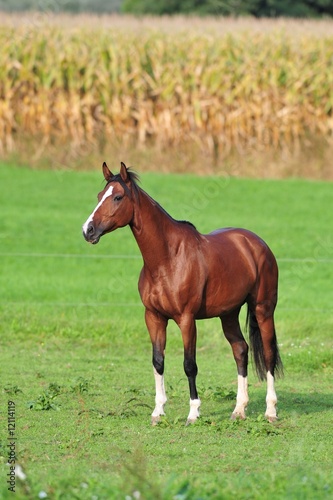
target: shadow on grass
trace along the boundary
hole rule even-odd
[[[328,411],[333,411],[333,394],[326,392],[311,392],[307,393],[293,392],[286,390],[278,390],[278,413],[279,421],[292,416],[324,413]],[[221,422],[229,419],[234,407],[234,402],[229,401],[228,404],[216,401],[213,408],[211,405],[209,410],[202,397],[202,416],[209,419],[217,420]],[[250,399],[246,414],[248,418],[259,418],[264,415],[266,407],[265,399],[266,395],[264,390],[261,395],[257,393],[250,395]]]
[[[281,413],[284,418],[296,413],[300,415],[315,414],[333,410],[333,394],[326,392],[293,392],[286,390],[278,390],[278,414],[281,418]],[[265,408],[265,395],[254,394],[252,397],[250,393],[250,401],[248,406],[247,415],[257,415],[264,414]]]
[[[302,393],[297,393],[299,392],[292,393],[288,391],[283,391],[279,391],[279,406],[287,413],[295,412],[306,414],[318,413],[323,412],[329,410],[333,410],[333,394],[325,392],[320,393],[316,392]]]

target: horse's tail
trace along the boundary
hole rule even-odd
[[[248,305],[246,322],[249,333],[250,347],[257,375],[260,380],[266,380],[267,372],[264,356],[264,349],[260,329],[255,315]],[[271,346],[273,350],[273,358],[274,362],[272,375],[277,376],[283,376],[283,368],[277,343],[276,334],[274,329]]]

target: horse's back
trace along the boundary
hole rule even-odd
[[[258,235],[251,231],[247,229],[234,227],[227,227],[225,228],[220,228],[213,231],[206,235],[206,237],[211,238],[216,238],[222,241],[227,239],[244,238],[250,241],[254,241],[263,242],[266,246],[266,244]]]
[[[224,255],[231,254],[233,259],[238,260],[238,258],[244,259],[248,256],[253,258],[256,262],[263,257],[271,259],[275,262],[275,257],[266,242],[255,233],[246,229],[229,227],[218,229],[206,235],[207,240],[219,254]]]

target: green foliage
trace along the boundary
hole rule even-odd
[[[124,0],[122,7],[122,11],[126,13],[141,14],[153,14],[157,15],[168,14],[174,14],[180,12],[181,8],[180,3],[176,0],[146,0],[142,2],[135,0]]]
[[[0,10],[9,11],[36,10],[47,12],[71,12],[76,13],[85,12],[106,13],[122,11],[127,13],[142,14],[168,15],[173,14],[226,15],[238,16],[243,15],[252,15],[258,17],[275,17],[279,16],[298,17],[306,17],[329,16],[333,15],[333,6],[331,0],[209,0],[184,0],[180,2],[175,0],[58,0],[54,2],[37,0],[0,0]]]
[[[89,381],[86,379],[82,377],[78,377],[77,379],[71,387],[71,391],[75,393],[81,394],[87,394],[89,390]]]
[[[152,14],[159,15],[182,14],[216,15],[236,15],[245,14],[249,11],[241,4],[245,2],[235,2],[232,0],[222,1],[224,0],[185,0],[181,2],[174,0],[169,1],[167,0],[124,0],[122,7],[123,12],[138,14]]]
[[[317,17],[321,15],[326,15],[328,16],[333,14],[333,7],[332,2],[325,0],[314,1],[312,0],[299,0],[295,1],[291,0],[267,0],[265,1],[255,0],[245,1],[244,4],[249,6],[248,13],[260,17],[276,17],[280,16],[295,17]]]
[[[54,401],[61,392],[61,388],[58,384],[50,383],[48,388],[39,395],[36,400],[27,403],[27,408],[38,411],[43,410],[59,410],[60,408],[59,403]]]
[[[215,401],[228,400],[232,400],[233,402],[236,398],[236,392],[233,390],[229,388],[223,387],[217,385],[213,387],[209,386],[208,388],[200,388],[200,394],[203,394],[204,399],[212,399]]]
[[[0,11],[27,11],[31,10],[40,11],[47,13],[69,12],[74,13],[90,12],[101,13],[108,13],[117,12],[120,10],[121,0],[56,0],[52,1],[48,0],[11,0],[9,3],[8,0],[0,0]]]
[[[61,405],[59,401],[59,395],[68,395],[74,393],[80,395],[84,395],[88,394],[89,381],[79,376],[69,388],[63,387],[56,383],[50,383],[47,389],[42,392],[36,399],[27,403],[27,407],[32,410],[60,410]]]
[[[23,392],[21,390],[17,385],[8,385],[4,387],[4,392],[9,396],[13,396]]]
[[[279,16],[296,17],[314,17],[322,15],[333,15],[333,8],[332,3],[328,0],[321,0],[317,1],[309,0],[224,0],[185,0],[181,2],[164,0],[124,0],[122,7],[122,11],[138,14],[178,14],[229,15],[237,16],[242,15],[252,15],[258,17],[275,17]]]

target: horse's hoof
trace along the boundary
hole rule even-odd
[[[245,420],[246,418],[245,414],[237,413],[232,413],[231,417],[230,417],[232,421],[241,420]]]
[[[186,424],[184,425],[188,426],[196,422],[197,419],[187,419]]]
[[[277,416],[273,416],[265,415],[266,418],[269,423],[273,423],[277,421],[278,419],[278,417]]]
[[[154,426],[158,425],[160,421],[160,416],[152,416],[151,421],[151,425]]]

